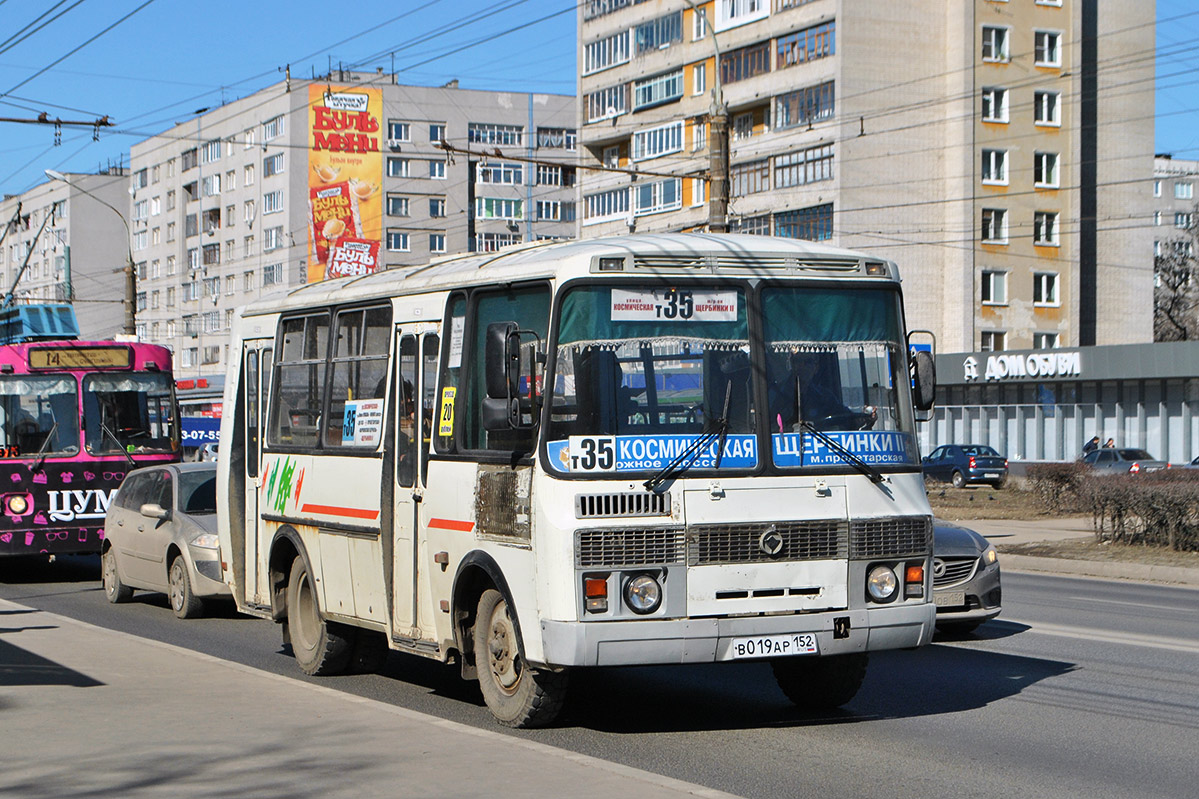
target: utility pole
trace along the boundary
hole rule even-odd
[[[712,99],[708,117],[709,131],[709,215],[708,226],[709,232],[724,233],[728,231],[727,215],[729,192],[729,124],[728,109],[723,96],[721,77],[721,54],[715,30],[705,12],[691,0],[684,0],[703,20],[706,29],[712,37],[715,54]]]

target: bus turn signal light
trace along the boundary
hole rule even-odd
[[[608,611],[608,581],[606,576],[600,577],[584,577],[584,591],[586,611],[594,613],[602,613]]]
[[[914,563],[906,565],[905,574],[905,598],[918,598],[924,596],[924,567],[923,563]]]

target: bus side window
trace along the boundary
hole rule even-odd
[[[317,423],[321,416],[326,367],[329,319],[326,313],[281,320],[280,327],[280,357],[276,366],[272,389],[272,414],[269,440],[273,443],[289,446],[314,446],[317,442]]]
[[[245,398],[246,416],[246,436],[245,441],[246,475],[250,477],[256,477],[258,473],[258,452],[260,423],[259,398],[259,352],[255,350],[247,350],[242,383]]]
[[[412,487],[415,473],[416,451],[418,444],[418,435],[415,424],[415,407],[417,379],[417,350],[416,337],[412,335],[403,335],[400,342],[399,381],[397,388],[396,401],[398,424],[396,469],[399,486]]]
[[[435,334],[428,334],[422,340],[421,389],[420,403],[416,409],[420,416],[419,428],[421,432],[419,446],[427,456],[436,418],[436,384],[439,348],[439,337]],[[421,463],[422,471],[422,482],[427,482],[428,457],[424,457]]]
[[[325,424],[324,443],[325,447],[358,446],[377,447],[381,440],[381,428],[376,424],[373,433],[365,433],[357,427],[357,416],[363,400],[378,399],[377,387],[386,383],[391,315],[390,305],[338,312],[335,323],[336,341],[334,346],[329,410]],[[377,415],[381,422],[382,412],[380,408]]]

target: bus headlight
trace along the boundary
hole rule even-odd
[[[626,605],[635,613],[642,615],[653,613],[660,607],[662,599],[662,592],[661,585],[655,577],[648,574],[640,574],[631,578],[626,582],[623,593]]]
[[[878,565],[871,569],[867,577],[867,590],[869,595],[875,602],[884,603],[889,602],[895,598],[898,586],[898,579],[893,569],[884,565]]]

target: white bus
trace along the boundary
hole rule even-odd
[[[932,406],[932,362],[927,353],[909,354],[896,266],[869,256],[801,241],[765,237],[674,234],[535,244],[304,286],[256,301],[235,317],[218,463],[220,532],[226,579],[241,611],[275,620],[308,675],[378,668],[390,649],[459,664],[463,677],[479,680],[488,708],[503,725],[534,726],[550,722],[563,704],[571,669],[592,666],[699,663],[767,657],[784,694],[803,708],[839,707],[857,693],[871,651],[917,647],[930,641],[934,623],[929,564],[933,528],[916,443],[914,409]]]

